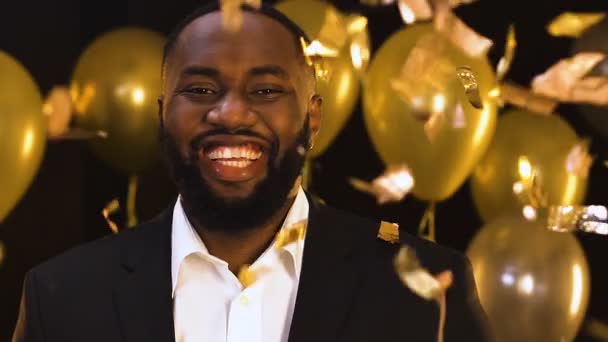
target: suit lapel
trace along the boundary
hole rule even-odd
[[[114,293],[114,300],[117,309],[124,341],[174,341],[174,333],[171,288],[171,265],[170,261],[171,249],[171,226],[172,210],[168,209],[155,220],[127,232],[121,248],[122,266],[122,275]]]
[[[354,253],[366,240],[373,241],[374,235],[361,228],[362,222],[320,205],[309,197],[310,207],[309,220],[300,281],[289,338],[289,342],[328,341],[336,341],[340,338],[341,329],[346,321],[348,311],[354,300],[356,290],[360,282],[362,272],[360,272],[361,256]]]

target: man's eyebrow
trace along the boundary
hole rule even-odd
[[[286,80],[289,79],[289,75],[285,69],[277,65],[263,65],[261,66],[253,67],[247,72],[251,76],[257,76],[272,75]]]
[[[210,78],[219,78],[220,74],[219,70],[218,70],[214,68],[198,66],[189,66],[182,70],[181,75],[184,76],[206,76]]]

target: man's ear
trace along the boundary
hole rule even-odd
[[[158,112],[160,127],[164,127],[164,109],[163,111],[164,105],[164,96],[162,95],[160,95],[157,99],[158,108]]]
[[[309,105],[309,126],[311,133],[311,148],[321,127],[322,111],[322,104],[323,100],[319,94],[316,94],[311,97]]]

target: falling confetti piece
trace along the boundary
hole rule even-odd
[[[557,100],[538,94],[534,93],[526,88],[505,81],[500,87],[499,95],[502,100],[503,101],[538,114],[550,115],[554,113],[555,109],[559,104]]]
[[[537,209],[530,205],[526,205],[525,207],[524,205],[522,212],[525,219],[529,221],[535,221],[537,218]]]
[[[107,204],[105,208],[103,208],[102,213],[102,214],[108,225],[111,231],[116,234],[119,230],[117,225],[116,224],[109,216],[116,212],[120,209],[120,205],[118,199],[113,199],[112,201]]]
[[[425,122],[438,113],[439,111],[424,105],[424,99],[430,94],[440,94],[445,92],[446,85],[453,77],[456,67],[446,56],[446,51],[448,42],[440,35],[435,33],[430,33],[420,38],[416,43],[408,55],[397,77],[391,80],[391,87],[404,102],[412,109],[411,112],[417,120]]]
[[[371,183],[354,178],[349,179],[349,181],[353,187],[360,191],[365,192],[373,196],[375,196],[378,204],[385,204],[391,202],[399,202],[410,192],[414,185],[414,179],[409,168],[404,165],[400,165],[396,166],[389,166],[382,175],[374,179]]]
[[[547,194],[544,190],[543,184],[540,173],[531,163],[526,156],[520,156],[518,162],[518,170],[520,179],[513,184],[513,192],[524,206],[532,206],[534,209],[543,208],[547,206],[548,199]]]
[[[465,90],[465,93],[469,101],[474,108],[481,109],[483,108],[483,106],[480,95],[477,80],[471,68],[467,66],[461,66],[456,69],[456,74],[461,83]]]
[[[275,248],[278,249],[282,248],[290,244],[304,239],[306,234],[306,230],[307,222],[303,221],[295,224],[289,227],[280,230],[277,234],[275,241]]]
[[[380,239],[393,244],[395,243],[399,243],[400,240],[399,227],[397,224],[384,221],[381,222],[377,237]]]
[[[564,12],[552,21],[547,27],[547,31],[553,36],[558,37],[562,36],[575,38],[580,36],[583,32],[603,19],[607,15],[604,13],[584,13]]]
[[[411,24],[417,21],[422,20],[426,20],[431,18],[433,14],[432,8],[431,7],[427,0],[398,0],[397,4],[401,16],[403,21],[407,24]]]
[[[464,110],[461,104],[459,103],[458,103],[455,108],[452,117],[452,128],[457,129],[461,129],[466,127],[466,118]]]
[[[448,37],[451,42],[456,46],[461,48],[463,52],[464,52],[471,57],[476,58],[485,55],[492,45],[492,41],[476,32],[468,26],[452,12],[449,6],[441,5],[437,7],[436,15],[433,22],[436,30]]]
[[[604,206],[593,205],[589,206],[553,206],[549,207],[548,214],[547,229],[558,232],[571,232],[578,231],[602,235],[608,235],[608,209]]]
[[[350,39],[350,52],[353,65],[357,71],[365,72],[369,63],[370,57],[370,51],[369,34],[367,29],[368,25],[368,21],[366,17],[358,15],[351,15],[346,18],[346,23],[347,29]]]
[[[57,86],[52,88],[43,105],[43,112],[47,118],[47,135],[52,138],[62,135],[68,131],[72,115],[72,100],[69,89],[67,87]]]
[[[505,54],[500,60],[497,66],[496,74],[496,78],[497,82],[501,82],[504,78],[510,69],[514,56],[517,44],[514,25],[510,25],[508,31],[505,47]]]
[[[243,14],[241,6],[246,5],[250,6],[256,9],[260,9],[262,0],[221,0],[220,2],[223,28],[227,31],[232,32],[237,32],[241,29],[243,20]]]
[[[593,157],[588,153],[590,144],[590,139],[583,139],[572,147],[566,159],[566,169],[568,173],[584,178],[587,178],[591,166],[593,162]]]
[[[320,41],[314,40],[309,44],[305,46],[304,51],[307,56],[335,57],[339,56],[339,51],[335,49],[324,46]]]
[[[574,57],[560,60],[541,75],[534,77],[532,84],[532,89],[535,93],[564,102],[588,103],[598,105],[608,105],[608,79],[604,77],[584,77],[597,65],[605,60],[607,56],[601,53],[595,52],[584,52],[576,54]]]
[[[445,119],[445,113],[442,111],[434,111],[429,118],[424,124],[423,129],[424,127],[424,132],[426,137],[430,143],[434,143],[439,135],[439,133],[444,125]]]
[[[416,254],[413,249],[407,246],[402,246],[394,259],[394,266],[397,273],[403,284],[419,296],[427,300],[436,300],[445,292],[446,288],[442,287],[440,282],[421,266]]]
[[[325,46],[335,49],[339,51],[346,45],[349,35],[346,21],[344,16],[337,11],[330,8],[327,8],[325,12],[323,24],[317,36],[315,37],[311,37],[321,42]]]
[[[6,253],[5,250],[4,242],[0,241],[0,267],[1,267],[4,261]]]
[[[261,276],[270,272],[272,270],[266,266],[253,266],[246,264],[241,266],[237,275],[237,277],[243,288],[247,288],[252,286],[255,282],[259,280]]]

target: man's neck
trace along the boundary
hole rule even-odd
[[[295,200],[295,196],[289,196],[285,203],[264,225],[257,227],[253,227],[242,232],[236,233],[232,232],[228,233],[216,230],[210,230],[199,225],[195,225],[195,229],[204,243],[209,253],[227,262],[231,272],[237,274],[243,265],[251,264],[266,250],[273,240],[277,232],[281,227],[291,206]]]

